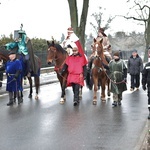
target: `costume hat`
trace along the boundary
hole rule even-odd
[[[112,55],[120,57],[120,52],[118,51],[116,52]]]

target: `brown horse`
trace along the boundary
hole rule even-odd
[[[36,73],[32,71],[31,76],[31,77],[27,77],[29,82],[30,88],[30,92],[28,97],[31,98],[32,98],[33,88],[32,90],[33,84],[32,78],[33,76],[34,78],[35,89],[36,91],[35,99],[38,99],[38,95],[40,83],[40,72],[41,62],[39,58],[35,55],[34,54],[34,58],[36,65],[37,63],[36,68],[37,72]],[[5,63],[9,60],[8,54],[10,52],[6,50],[4,46],[0,47],[0,54],[1,60],[2,58]],[[26,67],[24,62],[22,58],[23,57],[19,57],[20,61],[22,65],[23,70],[22,73],[22,80],[25,76],[26,78]],[[17,52],[18,47],[17,47],[12,50]],[[23,94],[22,92],[22,96],[23,98]]]
[[[68,57],[68,53],[61,47],[62,46],[58,44],[53,41],[51,42],[47,41],[48,48],[47,53],[47,62],[50,66],[51,65],[53,61],[55,64],[55,69],[54,69],[57,75],[58,80],[59,80],[62,92],[60,102],[62,104],[64,103],[66,99],[65,94],[65,90],[67,85],[67,81],[68,71],[64,72],[61,76],[60,71],[61,71],[63,66],[65,63],[66,58]]]
[[[93,50],[95,54],[94,54],[92,63],[91,74],[92,78],[91,79],[93,83],[94,87],[93,104],[96,105],[97,103],[97,94],[98,86],[100,83],[101,91],[101,99],[102,101],[106,101],[105,92],[106,86],[106,84],[108,88],[107,95],[110,96],[110,81],[107,75],[106,70],[104,67],[104,63],[106,65],[108,65],[108,62],[106,60],[103,52],[102,39],[100,41],[96,41],[96,39],[94,39],[94,42],[92,46]]]

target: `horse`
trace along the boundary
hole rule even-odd
[[[32,77],[34,77],[34,81],[36,93],[35,97],[36,101],[39,97],[38,96],[40,84],[40,76],[41,60],[35,55],[33,56],[34,58],[32,58],[32,62],[33,60],[33,59],[35,60],[35,64],[36,64],[34,69],[33,71],[33,67],[31,67],[32,71],[31,70],[31,74],[30,78],[29,76],[27,76],[26,67],[26,65],[24,61],[23,62],[23,58],[19,56],[19,58],[18,55],[18,53],[17,56],[19,59],[21,62],[23,70],[21,74],[22,76],[22,81],[23,83],[23,78],[27,77],[28,78],[29,83],[30,87],[30,90],[28,98],[32,98],[33,90],[33,84]],[[9,59],[8,55],[10,51],[6,50],[4,46],[1,46],[0,49],[0,54],[1,60],[2,58],[5,63],[9,60]],[[31,42],[29,40],[27,44],[28,48],[32,47],[31,46]],[[18,49],[18,47],[13,48],[15,49],[10,49],[16,52],[16,54]],[[20,95],[23,97],[23,94]],[[36,72],[34,71],[35,69],[36,71]]]
[[[93,103],[95,106],[97,103],[97,94],[99,84],[101,88],[101,100],[105,102],[106,100],[105,92],[106,86],[106,84],[108,88],[107,95],[110,96],[110,80],[108,76],[107,75],[106,69],[104,68],[104,64],[107,65],[108,65],[108,61],[107,63],[105,56],[104,55],[102,43],[102,39],[99,41],[97,41],[94,37],[92,48],[95,53],[92,59],[93,59],[92,62],[91,75],[90,79],[89,79],[85,82],[87,82],[87,88],[89,84],[92,87],[88,88],[91,90],[93,87],[94,86]],[[87,73],[89,74],[91,73]]]
[[[61,94],[60,104],[64,104],[64,103],[66,99],[66,95],[65,90],[67,85],[67,81],[68,71],[65,71],[61,76],[60,71],[62,70],[63,66],[65,63],[65,61],[68,56],[68,55],[67,51],[62,48],[60,44],[58,44],[53,41],[51,42],[47,41],[48,48],[47,53],[47,62],[50,66],[53,62],[55,63],[55,67],[54,69],[57,75],[57,77],[60,83],[62,93]]]

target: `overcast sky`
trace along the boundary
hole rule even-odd
[[[51,40],[51,36],[54,36],[59,41],[62,33],[66,34],[66,30],[70,25],[70,20],[68,2],[67,0],[0,0],[1,1],[0,10],[0,20],[1,18],[0,27],[0,35],[9,35],[9,34],[14,32],[14,30],[20,29],[20,25],[22,22],[24,26],[23,28],[26,32],[28,36],[28,37],[32,38],[34,37],[43,38],[49,40]],[[90,0],[86,30],[86,34],[88,34],[92,32],[91,25],[90,27],[89,22],[93,20],[91,20],[91,14],[97,11],[99,6],[103,7],[101,8],[106,8],[105,14],[105,18],[108,18],[110,14],[111,15],[119,15],[117,14],[123,15],[127,13],[128,11],[125,1],[127,0],[116,0],[112,1],[108,0]],[[141,32],[144,31],[144,27],[137,25],[137,23],[131,23],[134,21],[128,21],[122,18],[116,18],[112,23],[110,29],[106,31],[107,34],[110,33],[112,34],[117,31],[122,31],[126,32],[137,31]],[[79,13],[81,12],[82,0],[78,0],[78,3]],[[110,3],[112,2],[113,4]]]

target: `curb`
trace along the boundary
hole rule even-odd
[[[149,120],[147,120],[143,130],[140,137],[139,136],[139,140],[137,144],[134,149],[135,150],[150,150],[146,148],[149,146],[147,140],[149,136],[149,131],[148,133],[150,125],[150,124]]]

